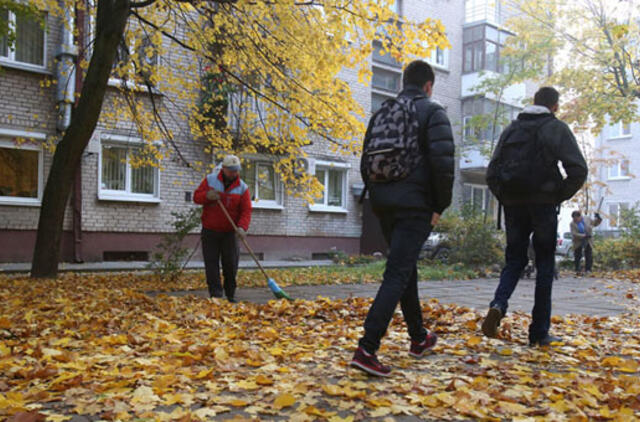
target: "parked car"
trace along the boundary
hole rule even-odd
[[[446,263],[448,260],[450,249],[449,245],[447,243],[447,235],[443,233],[433,231],[423,245],[421,250],[420,257],[422,259],[428,258],[429,259],[435,259]]]
[[[557,239],[556,254],[564,256],[569,256],[573,252],[572,243],[572,236],[570,232],[565,232],[562,236],[557,232]]]

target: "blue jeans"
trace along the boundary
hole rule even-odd
[[[366,318],[364,325],[365,335],[359,340],[359,346],[369,353],[375,353],[380,345],[380,341],[385,334],[399,301],[411,340],[420,342],[424,340],[427,333],[423,325],[422,310],[419,299],[417,281],[417,262],[421,248],[431,230],[430,222],[431,214],[427,213],[421,216],[414,216],[404,217],[391,211],[383,212],[377,212],[382,228],[383,233],[390,247],[390,251],[387,261],[382,283]]]
[[[490,306],[500,308],[505,315],[508,307],[508,301],[516,287],[521,274],[528,261],[527,250],[532,232],[533,234],[533,245],[535,253],[536,276],[535,299],[532,315],[532,322],[529,328],[529,338],[531,342],[540,340],[547,336],[550,328],[552,286],[554,273],[557,223],[557,213],[555,205],[547,204],[528,204],[530,205],[504,206],[507,241],[506,254],[506,264],[501,274],[500,281]]]

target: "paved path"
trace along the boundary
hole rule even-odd
[[[594,278],[562,277],[554,283],[553,302],[553,311],[554,315],[583,314],[605,316],[615,315],[628,311],[625,305],[634,303],[625,297],[630,291],[636,298],[640,292],[640,285],[620,281],[610,282]],[[497,285],[497,279],[479,279],[459,281],[452,280],[419,282],[419,288],[421,299],[437,298],[443,303],[453,303],[483,310],[487,308]],[[346,284],[342,285],[300,286],[285,287],[286,292],[294,298],[311,299],[321,296],[333,298],[364,297],[374,297],[377,291],[379,284]],[[519,284],[510,302],[510,310],[530,312],[533,306],[535,280],[523,279]],[[237,293],[237,300],[258,303],[264,303],[274,298],[268,288],[240,288]],[[172,292],[171,294],[178,296],[192,294],[208,297],[206,290]]]

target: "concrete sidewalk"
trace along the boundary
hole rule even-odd
[[[149,261],[113,261],[111,262],[62,263],[59,264],[59,271],[90,272],[117,271],[144,271],[148,270]],[[283,268],[304,267],[325,266],[335,264],[330,260],[308,260],[298,261],[276,260],[270,261],[260,261],[261,265],[266,268]],[[0,263],[0,274],[5,273],[25,273],[30,271],[31,263]],[[244,269],[256,269],[258,268],[254,261],[250,260],[242,260],[239,264],[239,268]],[[190,261],[185,268],[189,269],[204,269],[204,261]]]
[[[637,299],[640,292],[640,285],[621,281],[610,282],[590,277],[579,278],[566,276],[555,281],[553,293],[553,315],[582,314],[604,316],[613,316],[629,311],[629,306],[638,305]],[[440,302],[467,306],[484,312],[488,307],[498,283],[498,279],[476,279],[474,280],[459,280],[425,281],[419,283],[420,298],[425,301],[436,297]],[[314,299],[319,296],[340,299],[351,297],[374,297],[380,284],[372,283],[370,284],[354,284],[307,286],[288,286],[284,290],[295,299]],[[530,312],[533,307],[535,280],[525,278],[519,282],[510,302],[510,310]],[[236,294],[237,300],[257,303],[264,303],[275,298],[269,289],[265,288],[239,288]],[[207,290],[171,292],[173,296],[193,295],[208,297]],[[628,294],[634,296],[629,299]]]

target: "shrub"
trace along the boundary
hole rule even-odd
[[[184,246],[183,242],[187,235],[200,225],[201,207],[196,208],[192,208],[184,212],[172,212],[171,215],[175,218],[171,223],[175,232],[168,233],[164,235],[161,241],[157,246],[157,250],[152,255],[152,259],[148,266],[152,270],[163,279],[173,281],[177,279],[182,273],[186,264],[195,250]]]
[[[622,210],[620,222],[621,237],[604,239],[595,238],[594,247],[594,264],[596,268],[603,270],[612,270],[636,268],[640,265],[640,206],[637,204],[628,210]]]
[[[617,239],[608,238],[600,240],[594,243],[594,266],[599,269],[604,270],[612,270],[636,268],[640,263],[640,239],[624,236]]]
[[[460,263],[473,267],[488,267],[502,264],[504,260],[504,234],[495,228],[495,222],[490,219],[486,219],[483,213],[470,207],[464,206],[460,212],[446,213],[436,228],[440,232],[446,234],[446,245],[450,251],[448,259],[449,263]]]

